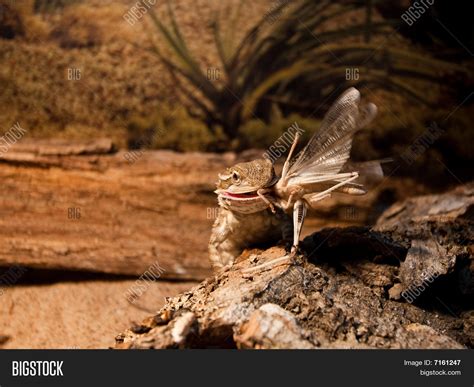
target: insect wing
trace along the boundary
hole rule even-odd
[[[367,124],[375,117],[377,110],[375,104],[368,104],[363,109],[359,109],[360,97],[359,91],[354,88],[350,88],[339,97],[326,114],[320,127],[305,147],[298,155],[295,161],[291,166],[288,173],[288,184],[306,184],[315,179],[320,181],[323,175],[333,175],[339,173],[342,168],[349,158],[352,145],[352,140],[355,132]]]

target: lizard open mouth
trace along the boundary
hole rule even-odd
[[[249,199],[253,199],[258,198],[258,196],[256,192],[252,192],[236,194],[237,193],[231,193],[227,191],[225,191],[221,193],[222,196],[233,199],[243,199],[241,200]]]
[[[241,193],[232,193],[225,190],[217,190],[215,191],[218,195],[219,204],[225,208],[229,209],[233,211],[245,214],[249,214],[265,210],[269,205],[258,195],[256,191]]]

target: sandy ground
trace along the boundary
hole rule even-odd
[[[3,336],[1,348],[44,348],[67,349],[108,348],[114,345],[114,338],[119,332],[140,321],[164,305],[164,297],[169,297],[193,287],[193,282],[175,283],[168,282],[148,283],[146,292],[132,305],[127,300],[126,291],[135,285],[135,280],[113,281],[99,280],[95,281],[68,282],[43,285],[29,285],[7,288],[0,301],[0,336]]]

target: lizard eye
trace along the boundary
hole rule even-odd
[[[240,176],[238,172],[234,171],[232,174],[232,178],[233,182],[237,184],[240,183]]]

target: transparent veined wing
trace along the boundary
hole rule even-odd
[[[297,155],[288,172],[286,180],[288,184],[309,184],[315,180],[320,180],[322,175],[338,174],[349,158],[353,137],[356,131],[367,125],[375,117],[377,110],[376,106],[370,103],[360,109],[360,92],[354,88],[349,88],[335,102],[326,114],[319,129],[313,136],[303,150]]]

